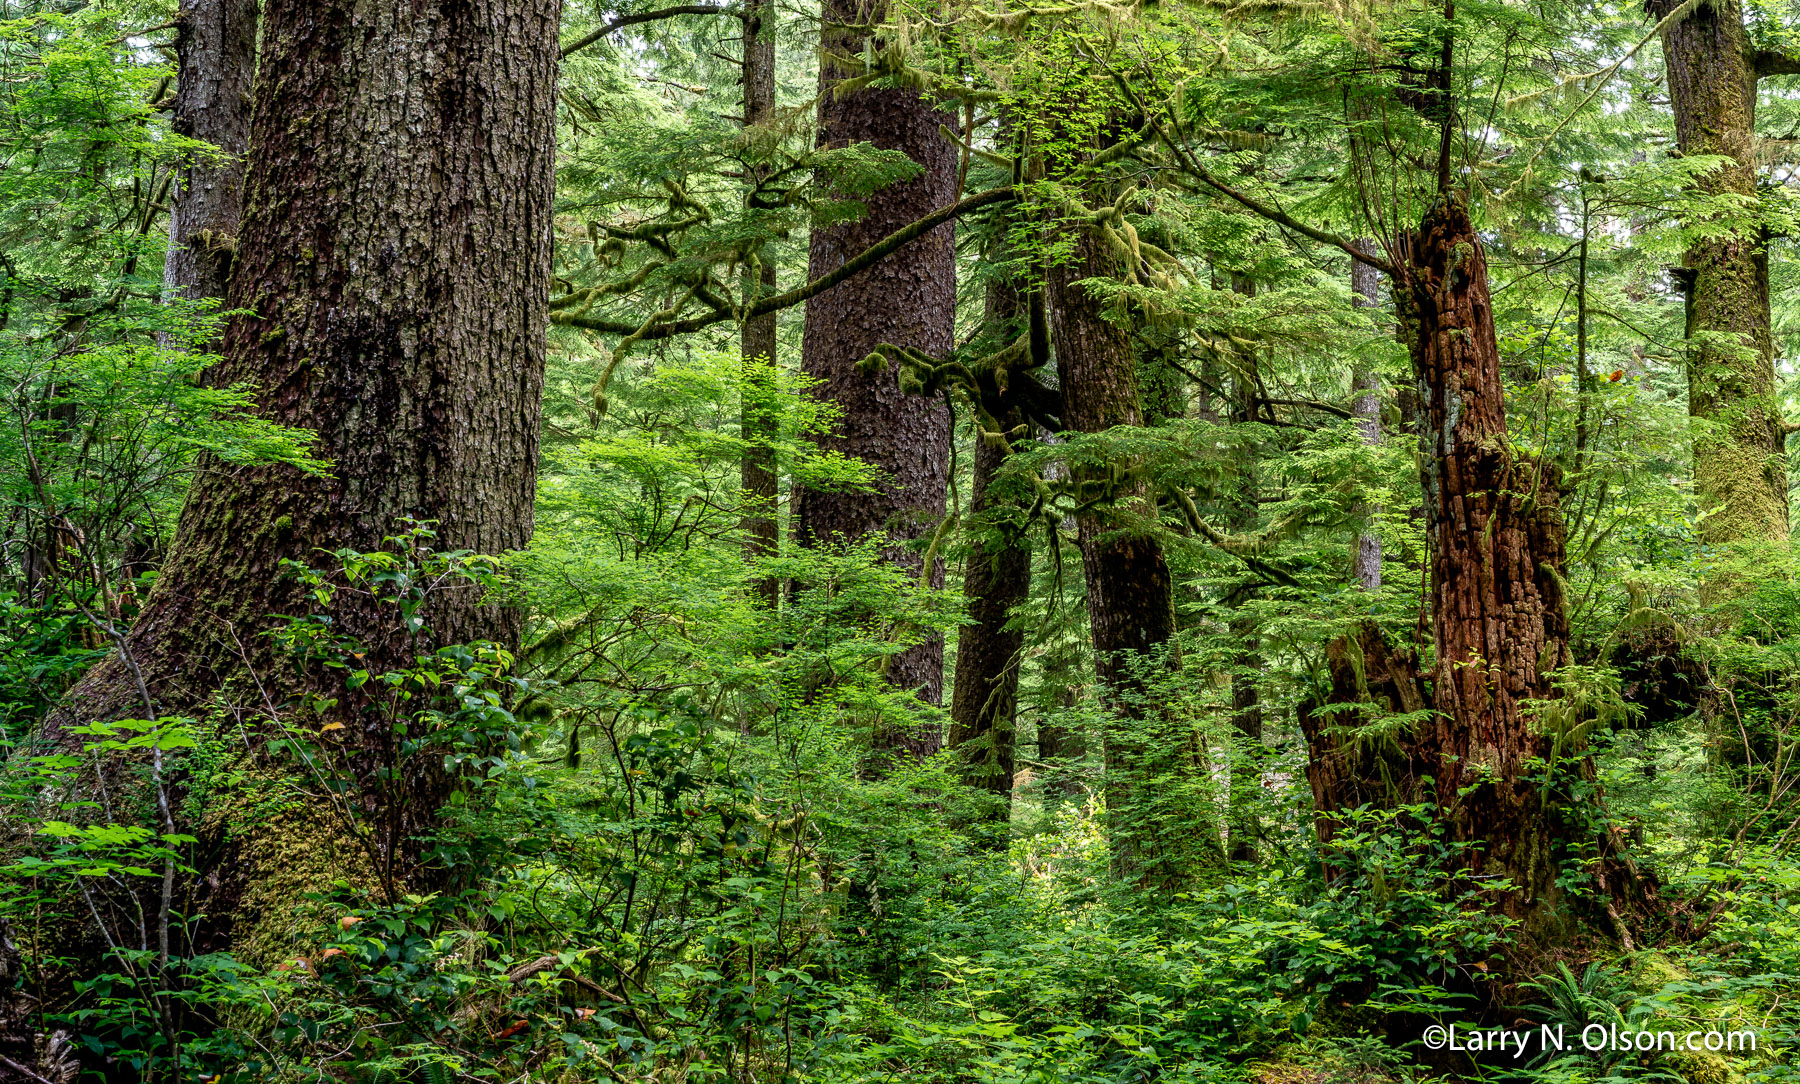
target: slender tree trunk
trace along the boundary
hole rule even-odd
[[[1706,424],[1693,440],[1694,484],[1701,515],[1697,536],[1702,545],[1715,546],[1742,541],[1786,541],[1789,535],[1785,433],[1776,394],[1766,236],[1760,230],[1732,229],[1694,242],[1683,257],[1688,289],[1687,334],[1690,340],[1689,412]],[[1698,189],[1708,196],[1736,196],[1753,205],[1757,198],[1754,121],[1757,76],[1740,0],[1699,3],[1663,30],[1662,37],[1678,144],[1682,156],[1723,155],[1731,162],[1699,179]],[[1676,0],[1651,0],[1645,6],[1653,17],[1664,18],[1677,6]]]
[[[1363,444],[1373,447],[1381,443],[1380,418],[1381,386],[1380,374],[1365,360],[1359,359],[1352,373],[1352,409]],[[1364,508],[1365,523],[1358,532],[1353,559],[1353,573],[1356,581],[1364,591],[1378,591],[1381,585],[1382,546],[1380,537],[1369,520],[1380,510],[1372,508]],[[1351,274],[1353,294],[1352,304],[1361,309],[1379,308],[1379,272],[1373,267],[1352,259]],[[1357,244],[1362,251],[1374,254],[1373,242],[1360,239]]]
[[[1230,857],[1233,861],[1254,862],[1257,855],[1257,791],[1260,785],[1263,741],[1263,715],[1256,677],[1263,669],[1255,618],[1239,612],[1230,621],[1230,632],[1240,648],[1232,678],[1232,709],[1230,720],[1236,749],[1232,757],[1229,802]],[[1232,375],[1230,421],[1244,425],[1258,421],[1258,359],[1253,351],[1245,350],[1238,357],[1240,368]],[[1241,477],[1230,518],[1231,529],[1238,533],[1254,532],[1259,519],[1259,493],[1254,457],[1243,463]],[[1255,296],[1256,283],[1247,277],[1235,274],[1231,276],[1232,291],[1245,296]],[[1253,589],[1232,591],[1239,607],[1255,596]]]
[[[173,194],[164,275],[165,294],[172,297],[224,299],[228,290],[242,211],[245,173],[243,158],[250,136],[251,82],[255,70],[258,0],[182,0],[177,21],[178,84],[172,110],[172,127],[178,134],[209,143],[228,157],[199,159],[182,171]]]
[[[1015,767],[1014,724],[1025,631],[1008,627],[1013,609],[1026,601],[1030,588],[1031,552],[1028,538],[1018,525],[992,513],[1018,503],[994,487],[995,476],[1007,460],[1007,449],[978,431],[975,442],[970,504],[974,534],[964,566],[964,594],[974,623],[959,632],[951,715],[950,745],[961,751],[964,777],[970,784],[1010,799]],[[990,282],[986,294],[986,321],[1001,342],[1010,339],[1025,313],[1019,293],[1010,282]],[[1022,424],[1023,418],[1015,409],[995,417],[1006,432]]]
[[[1114,874],[1121,879],[1146,884],[1177,884],[1188,874],[1182,855],[1162,842],[1167,832],[1156,790],[1183,769],[1186,745],[1169,732],[1151,694],[1153,671],[1165,663],[1175,635],[1172,577],[1160,543],[1154,536],[1120,529],[1120,516],[1095,509],[1077,517],[1096,670],[1104,703],[1117,720],[1105,736],[1106,792]],[[1079,282],[1113,275],[1118,270],[1097,237],[1083,230],[1072,259],[1050,269],[1048,290],[1066,428],[1088,434],[1142,423],[1133,353],[1126,329],[1106,317],[1103,300]],[[1122,513],[1155,516],[1154,496],[1128,469],[1077,467],[1071,478],[1082,489],[1106,490],[1110,506]]]
[[[1556,696],[1549,673],[1571,661],[1562,580],[1564,561],[1559,478],[1552,464],[1519,454],[1508,445],[1503,389],[1483,247],[1460,197],[1440,198],[1409,242],[1409,298],[1417,328],[1412,354],[1426,405],[1427,425],[1420,458],[1432,556],[1431,593],[1435,632],[1434,717],[1419,733],[1419,776],[1435,779],[1436,797],[1457,837],[1474,843],[1476,873],[1504,874],[1514,885],[1500,900],[1503,911],[1516,918],[1534,917],[1555,900],[1555,812],[1540,779],[1552,742],[1528,721],[1524,701]]]
[[[807,491],[798,496],[798,540],[809,545],[885,532],[894,542],[886,551],[890,560],[913,573],[924,571],[916,545],[934,531],[945,513],[951,425],[943,403],[901,391],[895,370],[866,374],[857,365],[885,341],[943,358],[953,347],[955,296],[953,226],[945,224],[893,256],[807,301],[801,360],[805,373],[822,381],[818,393],[842,408],[842,433],[824,444],[879,468],[888,476],[874,493]],[[846,63],[863,52],[864,34],[858,29],[886,17],[881,0],[824,0],[819,145],[827,148],[865,141],[879,148],[902,150],[923,168],[915,179],[880,189],[863,199],[868,212],[858,221],[813,230],[810,243],[809,278],[827,274],[889,233],[955,200],[956,153],[939,128],[955,121],[909,89],[860,89],[840,96],[835,88],[842,79],[863,73],[862,63]],[[935,637],[890,659],[888,679],[931,703],[941,703],[943,641]],[[877,734],[877,745],[900,755],[922,756],[937,751],[941,737],[934,732]],[[943,566],[935,562],[928,579],[941,586]]]
[[[745,508],[743,525],[745,558],[753,560],[776,553],[779,549],[778,480],[773,444],[778,434],[779,418],[773,407],[777,368],[777,312],[745,320],[740,333],[744,394],[742,414],[747,446],[741,465],[741,493]],[[774,7],[768,0],[749,0],[742,15],[743,124],[747,134],[773,120],[775,89]],[[776,265],[765,256],[759,259],[756,273],[746,284],[762,295],[776,292]],[[762,578],[756,582],[757,593],[771,609],[779,600],[780,584],[775,578]],[[759,205],[754,190],[764,171],[752,170],[751,209]]]

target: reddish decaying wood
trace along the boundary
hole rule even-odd
[[[1550,812],[1529,763],[1546,755],[1548,743],[1527,720],[1524,701],[1554,696],[1549,673],[1571,662],[1562,578],[1564,547],[1558,474],[1551,464],[1522,455],[1507,442],[1504,393],[1483,247],[1460,197],[1442,200],[1426,215],[1410,246],[1410,291],[1417,325],[1413,355],[1427,418],[1421,461],[1432,557],[1431,590],[1434,632],[1433,723],[1423,737],[1426,766],[1462,840],[1478,841],[1484,872],[1505,873],[1516,885],[1506,904],[1519,918],[1553,890],[1555,872],[1550,849]]]
[[[1302,717],[1312,751],[1309,775],[1328,839],[1332,812],[1369,802],[1383,806],[1435,798],[1456,839],[1472,843],[1476,873],[1507,877],[1515,887],[1496,896],[1501,911],[1523,919],[1554,903],[1558,814],[1540,783],[1551,742],[1532,725],[1527,702],[1556,696],[1550,673],[1571,662],[1563,584],[1564,546],[1559,477],[1553,466],[1518,452],[1507,440],[1503,387],[1483,248],[1460,196],[1435,203],[1408,242],[1402,301],[1414,335],[1410,347],[1425,413],[1420,458],[1431,557],[1430,592],[1434,650],[1428,698],[1411,657],[1386,645],[1373,627],[1333,646],[1331,664],[1336,702],[1381,701],[1393,711],[1433,710],[1426,720],[1386,745],[1348,742],[1332,725],[1354,720],[1339,714]]]

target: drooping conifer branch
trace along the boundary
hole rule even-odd
[[[553,312],[550,323],[610,334],[631,335],[634,342],[658,340],[699,330],[738,316],[748,319],[789,308],[829,289],[877,263],[946,222],[984,207],[1018,199],[1015,188],[1006,186],[975,194],[923,217],[896,231],[831,272],[793,289],[759,299],[738,313],[723,309],[681,320],[671,319],[649,327],[627,321],[611,320]]]

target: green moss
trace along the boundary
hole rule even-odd
[[[228,872],[244,886],[232,919],[234,956],[254,966],[269,968],[299,955],[308,955],[334,918],[331,905],[310,897],[331,892],[340,881],[367,890],[376,882],[367,855],[326,805],[305,799],[289,780],[262,773],[239,776],[240,784],[209,811],[208,826],[235,843],[235,868]]]

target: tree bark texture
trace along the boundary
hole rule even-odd
[[[1515,886],[1504,901],[1504,910],[1521,919],[1554,891],[1551,818],[1545,793],[1529,776],[1542,773],[1530,763],[1550,753],[1548,740],[1533,730],[1525,715],[1524,700],[1553,698],[1550,672],[1571,662],[1563,589],[1564,542],[1558,477],[1552,465],[1514,452],[1507,439],[1503,388],[1483,249],[1461,197],[1451,196],[1434,205],[1409,243],[1409,284],[1417,331],[1412,353],[1428,419],[1420,459],[1432,558],[1431,591],[1436,662],[1432,676],[1435,716],[1422,733],[1425,766],[1459,839],[1476,842],[1482,872],[1506,874]]]
[[[1310,707],[1301,713],[1321,839],[1329,842],[1337,830],[1336,812],[1369,804],[1382,808],[1433,800],[1452,840],[1472,845],[1464,859],[1477,875],[1504,877],[1511,887],[1491,894],[1497,910],[1534,928],[1556,914],[1558,862],[1578,844],[1545,783],[1546,759],[1579,754],[1579,747],[1560,749],[1528,719],[1526,701],[1556,698],[1551,672],[1571,662],[1562,578],[1565,562],[1559,478],[1552,464],[1524,456],[1508,444],[1501,373],[1483,249],[1460,194],[1438,199],[1402,247],[1406,262],[1394,292],[1410,342],[1422,412],[1420,463],[1428,540],[1435,660],[1427,686],[1414,653],[1389,644],[1371,623],[1329,646],[1333,709]],[[1416,716],[1403,731],[1356,732],[1363,724],[1396,712]]]
[[[1115,518],[1098,506],[1076,518],[1096,669],[1103,702],[1118,719],[1105,736],[1106,792],[1114,872],[1120,879],[1148,883],[1174,883],[1182,878],[1181,859],[1164,842],[1151,781],[1180,768],[1184,748],[1172,747],[1149,693],[1149,671],[1161,663],[1175,636],[1172,577],[1161,544],[1155,537],[1119,530]],[[1132,345],[1125,329],[1107,317],[1104,300],[1080,283],[1110,276],[1118,271],[1097,237],[1083,230],[1072,258],[1049,269],[1047,288],[1066,428],[1083,434],[1142,424]],[[1086,497],[1106,493],[1108,507],[1154,513],[1152,493],[1124,464],[1104,468],[1077,466],[1070,479]]]
[[[376,549],[406,516],[437,521],[438,547],[498,554],[524,546],[531,536],[549,270],[557,0],[445,2],[269,0],[266,9],[246,212],[230,304],[253,312],[228,328],[218,382],[254,382],[264,417],[315,432],[334,476],[308,479],[285,467],[230,468],[210,462],[194,484],[137,640],[181,642],[225,620],[251,631],[270,605],[282,558],[317,561],[317,547]],[[468,595],[428,616],[440,642],[517,639],[519,616]]]
[[[1006,461],[1010,447],[979,431],[975,441],[970,503],[973,533],[964,567],[964,593],[973,623],[960,630],[951,705],[951,746],[961,751],[964,778],[972,785],[1010,799],[1015,769],[1015,718],[1025,630],[1008,626],[1014,608],[1028,600],[1031,574],[1031,548],[1022,526],[997,513],[1018,505],[1017,494],[1008,495],[994,480]],[[1021,297],[1011,282],[993,282],[986,288],[986,322],[999,341],[1011,340],[1025,316]],[[1024,422],[1017,409],[995,414],[1005,434]]]
[[[178,83],[172,110],[172,127],[177,134],[209,143],[227,156],[221,159],[201,158],[181,171],[172,200],[164,275],[165,293],[171,297],[223,299],[227,294],[243,205],[245,169],[243,157],[249,141],[252,79],[255,72],[258,0],[182,0],[177,22]]]
[[[497,554],[525,546],[531,535],[549,278],[557,0],[462,0],[421,5],[406,0],[269,0],[264,9],[263,58],[256,86],[245,211],[229,305],[250,312],[231,321],[213,380],[252,383],[262,416],[315,433],[332,475],[318,478],[278,465],[237,466],[203,458],[179,521],[174,546],[128,642],[130,659],[113,658],[90,671],[48,727],[142,713],[133,663],[162,714],[190,710],[225,689],[263,707],[252,687],[295,681],[266,634],[272,614],[308,613],[307,595],[281,571],[283,559],[318,565],[322,549],[377,550],[407,517],[436,521],[437,547]],[[470,588],[439,594],[422,615],[436,643],[518,639],[521,617]],[[346,591],[332,608],[337,631],[362,640],[372,673],[410,664],[413,648],[393,613],[365,609]]]
[[[816,392],[843,410],[841,434],[821,443],[880,469],[887,476],[874,493],[804,491],[797,500],[797,531],[802,544],[853,541],[881,531],[893,540],[887,558],[913,573],[922,571],[922,557],[912,544],[931,534],[944,516],[952,422],[942,402],[902,392],[894,369],[868,375],[857,366],[883,342],[916,349],[931,357],[945,357],[953,347],[955,304],[953,228],[948,222],[882,261],[806,302],[802,369],[822,382]],[[939,129],[955,122],[909,88],[859,89],[841,96],[835,89],[840,80],[864,72],[841,61],[863,52],[861,27],[881,20],[886,14],[880,0],[825,0],[819,144],[829,148],[860,142],[903,151],[923,168],[914,179],[882,188],[864,199],[868,212],[857,221],[813,230],[810,241],[808,278],[828,274],[888,234],[954,201],[957,172],[956,150]],[[888,679],[931,703],[941,703],[943,642],[935,638],[891,658]],[[940,746],[939,734],[877,734],[877,744],[903,755],[927,756]],[[942,585],[942,564],[930,570],[930,583]]]
[[[1761,230],[1733,229],[1694,242],[1683,257],[1688,290],[1687,333],[1690,340],[1689,413],[1707,424],[1693,439],[1694,484],[1701,515],[1697,536],[1702,545],[1714,546],[1743,541],[1786,541],[1789,535],[1786,449],[1774,371],[1767,241]],[[1740,0],[1699,3],[1663,30],[1662,38],[1679,150],[1683,156],[1722,155],[1731,163],[1698,179],[1702,194],[1741,198],[1748,208],[1757,200],[1754,119],[1757,79]],[[1658,19],[1676,8],[1678,0],[1649,0],[1645,8]]]
[[[779,550],[778,479],[773,444],[778,435],[779,419],[773,408],[777,368],[778,313],[773,312],[744,321],[740,330],[740,350],[745,398],[742,414],[747,446],[741,465],[741,495],[745,509],[743,524],[745,558],[752,560],[775,554]],[[774,7],[766,0],[752,0],[745,7],[742,19],[743,46],[741,74],[743,85],[743,123],[747,133],[772,121],[775,101]],[[776,265],[766,257],[759,260],[756,274],[745,284],[764,296],[776,292]],[[780,583],[772,577],[756,580],[755,589],[765,605],[772,608],[779,602]],[[761,182],[761,170],[751,180]],[[753,188],[751,207],[757,206]]]

